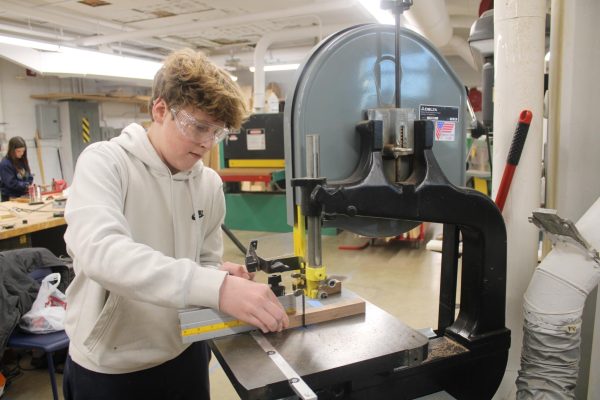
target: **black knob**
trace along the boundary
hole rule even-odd
[[[285,295],[285,287],[279,283],[281,283],[281,275],[273,274],[268,277],[268,283],[271,289],[276,296],[281,296]]]

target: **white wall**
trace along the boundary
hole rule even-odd
[[[561,9],[560,18],[552,18],[562,33],[560,40],[552,41],[550,74],[558,73],[559,83],[556,87],[551,86],[551,103],[555,103],[556,115],[551,115],[550,136],[549,140],[555,139],[556,185],[554,205],[561,216],[574,220],[578,220],[600,195],[600,158],[597,153],[600,148],[600,134],[596,126],[597,115],[600,102],[600,81],[597,76],[600,69],[600,47],[598,43],[600,28],[597,18],[600,13],[600,2],[596,0],[552,0],[552,11]],[[600,395],[600,332],[598,328],[600,317],[600,300],[595,302],[593,298],[589,298],[584,311],[582,339],[582,355],[580,378],[577,389],[577,398],[599,399]]]
[[[57,78],[51,78],[29,77],[25,75],[25,68],[16,65],[4,60],[0,59],[0,83],[2,92],[0,94],[0,102],[3,112],[4,131],[6,136],[6,140],[13,136],[22,136],[23,138],[33,140],[36,128],[35,119],[35,110],[34,106],[38,101],[31,99],[29,95],[36,94],[60,91],[62,82]],[[7,149],[3,146],[0,150],[4,153]]]
[[[38,156],[34,141],[36,128],[35,111],[35,104],[48,103],[44,100],[36,100],[31,98],[31,94],[45,94],[55,92],[78,93],[94,94],[112,92],[134,94],[148,94],[149,89],[137,86],[127,86],[113,82],[74,78],[63,78],[39,76],[27,76],[25,68],[0,58],[0,158],[6,154],[8,139],[14,136],[22,136],[28,143],[28,157],[34,176],[34,183],[42,184]],[[70,149],[62,147],[68,147],[61,144],[61,140],[42,139],[40,151],[45,175],[45,183],[49,184],[53,178],[58,179],[64,178],[70,180],[72,176],[72,167],[68,164]],[[140,111],[139,105],[110,102],[99,103],[100,126],[121,129],[131,122],[140,122],[149,120],[148,113]],[[62,129],[61,134],[70,136],[70,132],[64,132],[68,128],[68,123],[61,123]],[[60,115],[61,121],[66,118],[66,116]],[[61,106],[61,110],[67,109]]]

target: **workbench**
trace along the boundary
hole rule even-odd
[[[0,251],[18,248],[31,247],[44,247],[50,250],[57,256],[66,255],[66,246],[63,238],[66,228],[66,222],[63,216],[53,216],[57,213],[64,212],[64,208],[55,208],[53,199],[48,196],[43,196],[43,204],[30,205],[26,200],[14,200],[0,203]]]

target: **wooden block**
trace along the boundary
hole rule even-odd
[[[337,302],[319,307],[306,308],[305,320],[307,325],[310,325],[325,322],[351,316],[365,313],[365,300],[358,298],[349,298],[343,299]],[[301,310],[297,310],[296,314],[289,316],[290,323],[288,329],[302,326],[302,319]]]

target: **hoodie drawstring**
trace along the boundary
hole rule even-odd
[[[171,216],[172,220],[173,234],[173,253],[178,258],[177,249],[178,238],[177,236],[178,232],[177,225],[175,217],[175,212],[174,208],[175,206],[173,186],[173,176],[169,170],[169,180],[170,200]]]
[[[199,264],[200,258],[200,252],[199,239],[201,235],[199,231],[201,229],[200,218],[197,214],[198,206],[191,181],[195,178],[190,177],[187,181],[188,189],[190,192],[191,199],[193,211],[195,218],[193,218],[193,221],[195,229],[196,236],[193,240],[195,251],[195,261]]]

